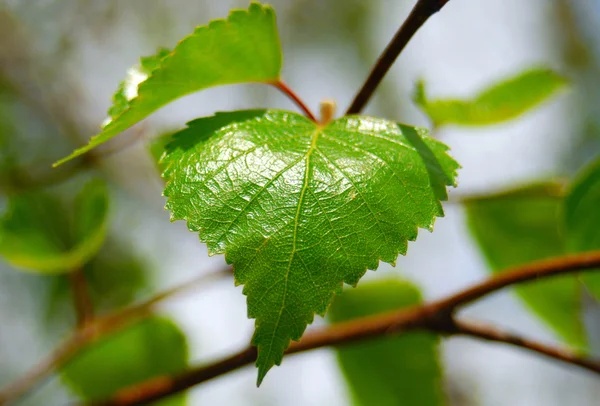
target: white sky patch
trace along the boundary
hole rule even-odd
[[[149,75],[141,71],[140,72],[140,67],[136,67],[130,68],[127,73],[127,78],[125,82],[124,91],[125,97],[130,100],[138,96],[138,88],[139,84],[146,80]]]

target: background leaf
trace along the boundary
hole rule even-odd
[[[396,337],[392,337],[374,340],[342,347],[337,349],[339,363],[353,395],[355,405],[400,406],[439,406],[445,404],[442,385],[442,375],[439,360],[437,336],[427,333],[411,333]],[[340,295],[336,297],[328,313],[330,320],[334,323],[399,309],[420,303],[421,297],[419,290],[411,284],[392,279],[358,285],[357,289],[347,289]]]
[[[568,248],[572,252],[580,252],[600,249],[600,159],[597,160],[584,169],[569,191],[565,203],[564,217]],[[600,274],[587,272],[580,276],[587,288],[597,300],[600,300]]]
[[[161,162],[161,158],[166,149],[166,147],[173,139],[174,132],[172,131],[160,135],[150,140],[147,144],[147,149],[151,157],[160,173],[164,171],[165,167]]]
[[[283,351],[292,339],[299,339],[315,314],[324,314],[335,292],[340,291],[343,282],[355,285],[367,269],[376,269],[380,260],[394,263],[398,255],[406,252],[408,240],[416,240],[418,227],[432,229],[436,216],[444,215],[440,201],[446,199],[446,185],[454,185],[458,164],[447,155],[447,146],[426,136],[426,131],[375,118],[353,116],[340,118],[323,127],[298,114],[273,110],[254,110],[219,114],[190,122],[188,128],[175,135],[164,156],[167,204],[173,219],[187,220],[190,230],[197,231],[211,254],[225,253],[227,262],[234,265],[236,283],[244,284],[249,316],[257,320],[253,342],[258,348],[259,383],[272,365],[281,363]]]
[[[131,241],[125,242],[109,237],[97,255],[88,262],[83,268],[88,290],[96,313],[100,314],[115,310],[131,303],[151,290],[150,272],[147,268],[147,263],[135,254]],[[45,316],[43,321],[49,326],[56,322],[60,322],[65,316],[69,315],[69,326],[72,326],[75,321],[71,286],[67,278],[62,275],[55,275],[49,282],[47,300],[42,302],[40,312]]]
[[[499,123],[516,118],[537,106],[551,97],[567,83],[563,77],[550,70],[542,68],[537,68],[523,72],[518,75],[506,79],[481,92],[470,100],[437,100],[431,101],[427,98],[423,82],[418,82],[414,97],[415,102],[433,122],[437,126],[452,124],[466,126],[479,126]]]
[[[252,2],[248,10],[233,10],[227,20],[213,20],[206,26],[197,27],[194,33],[183,39],[167,57],[163,49],[157,56],[143,58],[141,67],[135,69],[130,76],[119,88],[114,98],[114,105],[109,111],[110,116],[101,133],[93,137],[88,144],[55,164],[58,165],[84,153],[105,142],[143,119],[161,107],[185,95],[214,86],[248,82],[267,82],[276,81],[279,77],[282,61],[281,49],[276,24],[274,10],[269,6],[264,6]]]
[[[105,226],[108,202],[108,198],[105,183],[91,180],[77,196],[74,211],[68,210],[59,199],[49,194],[37,191],[14,196],[9,199],[8,208],[0,220],[0,255],[13,266],[29,270],[55,273],[72,271],[83,266],[100,249],[105,237]],[[69,216],[70,211],[73,215]]]
[[[512,266],[559,255],[566,252],[564,238],[560,231],[560,211],[562,203],[562,198],[542,193],[546,190],[552,190],[555,186],[551,184],[536,184],[506,192],[489,199],[467,201],[466,205],[467,219],[470,230],[487,260],[491,271],[498,272]],[[586,347],[586,339],[580,315],[581,301],[579,284],[573,276],[552,278],[534,283],[516,287],[515,290],[525,303],[561,337],[576,348]]]
[[[99,340],[91,347],[85,350],[61,370],[63,381],[86,401],[100,400],[114,394],[120,389],[153,378],[180,373],[187,367],[188,352],[185,335],[173,322],[165,318],[155,316],[138,323],[118,333]],[[185,392],[153,404],[159,405],[180,406],[185,404]]]

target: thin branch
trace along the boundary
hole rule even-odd
[[[285,83],[281,80],[277,80],[279,81],[268,83],[270,84],[279,90],[291,99],[305,114],[308,118],[315,122],[318,122],[316,117],[309,108],[297,94]]]
[[[292,342],[285,353],[292,354],[328,346],[344,345],[364,340],[402,333],[413,330],[425,330],[448,334],[468,334],[470,325],[458,324],[463,330],[457,329],[453,314],[458,308],[506,287],[558,275],[596,269],[600,269],[600,250],[577,255],[572,255],[534,262],[510,269],[458,293],[437,301],[392,312],[353,320],[330,327],[312,330],[306,333],[299,342]],[[117,392],[111,399],[92,404],[96,406],[125,406],[146,404],[182,391],[203,382],[240,368],[253,362],[257,355],[255,347],[248,347],[239,353],[210,365],[193,368],[181,375],[172,377],[164,376],[160,377],[160,386],[153,385],[154,380],[141,383]],[[495,336],[500,342],[505,337],[507,343],[515,345],[519,342],[530,344],[529,349],[549,355],[562,352],[503,333]],[[600,373],[600,365],[592,366],[591,360],[587,369]],[[474,336],[485,335],[484,331],[470,328]],[[553,357],[570,363],[562,353],[562,357]],[[495,334],[487,332],[488,337],[480,338],[491,339]],[[575,363],[583,367],[581,360]]]
[[[456,329],[450,334],[455,335],[463,335],[489,341],[498,342],[511,345],[541,354],[552,359],[558,360],[568,364],[575,365],[581,367],[597,374],[600,374],[600,361],[587,359],[583,358],[577,354],[566,349],[555,347],[524,338],[516,334],[501,330],[493,326],[489,326],[477,323],[462,321],[456,321],[455,324]]]
[[[573,273],[580,271],[592,270],[600,266],[600,251],[591,251],[586,253],[567,255],[533,262],[526,264],[513,267],[497,274],[493,277],[481,283],[477,284],[443,300],[437,302],[436,306],[440,308],[449,309],[454,309],[472,302],[488,294],[512,285],[539,280],[540,279],[557,275]]]
[[[362,87],[356,95],[345,115],[360,113],[365,106],[384,77],[397,58],[413,36],[418,30],[430,17],[441,9],[449,0],[418,0],[408,17],[398,30],[377,61]]]
[[[84,348],[100,338],[116,332],[150,315],[156,306],[167,299],[181,294],[194,288],[219,279],[231,276],[231,267],[204,275],[160,293],[148,300],[121,310],[98,317],[80,327],[45,359],[36,365],[22,377],[4,388],[0,392],[0,405],[7,404],[23,395],[38,382],[55,370],[65,365]]]
[[[78,269],[69,273],[68,276],[70,286],[77,318],[77,325],[79,329],[91,322],[94,314],[93,305],[89,292],[86,279],[82,269]]]

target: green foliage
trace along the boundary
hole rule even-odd
[[[84,399],[88,401],[99,400],[112,395],[122,388],[153,378],[180,373],[187,367],[188,353],[185,335],[172,321],[161,317],[153,316],[122,331],[97,341],[90,347],[84,350],[61,370],[61,375],[65,383]],[[185,404],[185,395],[181,394],[156,403],[158,405],[180,406]]]
[[[187,94],[215,86],[239,83],[276,81],[279,77],[282,63],[281,47],[276,27],[275,14],[271,7],[252,2],[248,10],[233,10],[227,20],[213,20],[206,26],[197,27],[193,33],[179,42],[171,53],[161,50],[156,56],[143,58],[140,66],[131,71],[128,79],[122,83],[114,97],[114,104],[109,111],[109,118],[102,131],[91,139],[88,145],[76,150],[69,156],[57,162],[58,165],[84,153],[105,142],[132,126],[163,106]]]
[[[566,252],[564,237],[560,232],[560,211],[563,199],[552,195],[556,188],[553,184],[535,184],[530,186],[510,191],[488,199],[468,201],[466,207],[469,227],[485,256],[492,272],[499,272],[509,267],[532,261],[560,255]],[[581,299],[578,281],[571,276],[563,276],[518,286],[515,290],[528,306],[566,341],[577,348],[586,347],[586,339],[580,316]]]
[[[446,199],[446,185],[454,185],[458,164],[446,154],[447,147],[426,135],[426,131],[375,118],[351,116],[338,119],[325,126],[321,126],[298,114],[274,110],[256,110],[225,113],[192,121],[186,129],[175,135],[164,156],[167,204],[174,220],[186,220],[190,229],[198,232],[211,254],[225,253],[227,262],[234,265],[236,283],[244,284],[249,316],[257,320],[253,342],[258,348],[259,383],[273,364],[280,364],[283,352],[291,339],[298,340],[315,314],[324,314],[335,292],[339,292],[343,282],[355,285],[367,269],[376,269],[380,260],[394,264],[399,253],[405,254],[408,240],[416,240],[418,227],[432,229],[435,218],[444,214],[440,201]]]
[[[159,172],[161,172],[165,169],[163,164],[161,162],[161,158],[165,150],[167,145],[171,142],[173,138],[174,132],[167,132],[153,139],[148,142],[147,149]]]
[[[13,266],[24,269],[47,273],[59,273],[72,271],[81,267],[98,252],[105,238],[105,226],[108,201],[106,186],[101,181],[90,181],[76,197],[73,210],[68,209],[54,196],[37,191],[18,195],[10,198],[7,211],[0,220],[0,255]],[[73,215],[68,215],[72,211]]]
[[[97,255],[83,266],[83,272],[87,285],[87,289],[96,312],[100,314],[120,308],[131,303],[147,290],[150,284],[148,271],[144,262],[134,254],[132,244],[123,242],[108,238]],[[61,275],[57,275],[53,278],[47,278],[49,285],[47,299],[40,305],[44,312],[44,321],[50,325],[63,319],[65,315],[74,316],[71,287],[68,280]]]
[[[525,71],[513,77],[508,78],[481,92],[470,100],[437,100],[431,101],[427,98],[423,82],[418,82],[413,100],[429,117],[436,126],[452,124],[466,126],[477,126],[494,124],[510,120],[518,117],[542,103],[564,87],[567,82],[563,77],[547,69],[539,68]]]
[[[572,252],[580,252],[600,249],[600,159],[598,159],[588,167],[584,169],[569,191],[565,202],[564,217],[568,248]],[[600,301],[600,275],[596,273],[585,273],[581,277],[589,291]]]
[[[400,406],[439,406],[445,404],[442,385],[442,372],[439,364],[438,339],[435,335],[427,333],[411,333],[396,337],[384,338],[343,347],[337,349],[339,363],[352,392],[355,405]],[[411,284],[392,279],[361,285],[355,289],[348,289],[335,298],[328,315],[334,323],[398,309],[421,303],[420,291]]]

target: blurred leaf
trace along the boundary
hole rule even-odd
[[[46,273],[55,273],[68,272],[81,267],[98,252],[105,238],[105,225],[108,202],[106,187],[103,182],[93,181],[88,183],[76,198],[74,211],[68,210],[59,199],[39,191],[25,193],[10,197],[8,208],[0,220],[0,253],[12,266]]]
[[[544,196],[540,191],[554,189],[553,185],[536,184],[521,188],[488,199],[467,201],[466,205],[467,219],[470,230],[486,258],[492,272],[499,272],[509,267],[562,254],[566,251],[564,238],[559,231],[559,213],[563,199],[550,195]],[[515,288],[517,293],[531,309],[567,342],[577,348],[586,348],[586,339],[580,313],[581,301],[579,284],[573,276],[551,278]]]
[[[166,146],[173,140],[173,136],[176,132],[169,132],[162,134],[148,142],[148,150],[156,166],[160,173],[164,172],[165,165],[160,162],[162,156],[166,149]]]
[[[188,122],[188,128],[175,135],[162,160],[166,167],[163,176],[167,183],[164,192],[172,220],[185,220],[190,230],[199,232],[200,239],[207,244],[209,254],[225,254],[227,262],[234,265],[236,282],[244,285],[249,317],[257,319],[252,344],[258,347],[258,383],[273,365],[279,365],[291,339],[298,340],[316,313],[324,314],[335,292],[340,290],[343,283],[356,284],[368,269],[376,269],[380,261],[394,263],[400,253],[405,254],[409,240],[417,239],[418,228],[432,229],[436,217],[443,215],[441,201],[447,199],[446,186],[455,185],[458,165],[449,155],[445,145],[429,137],[426,130],[410,127],[387,120],[363,116],[343,117],[322,126],[297,113],[278,110],[249,110],[218,114]]]
[[[442,383],[442,374],[439,362],[438,339],[435,335],[428,333],[411,333],[396,337],[390,337],[342,347],[337,349],[339,363],[354,396],[354,405],[401,406],[436,406],[445,404]],[[354,289],[347,289],[340,295],[336,297],[329,311],[329,317],[335,323],[375,314],[399,309],[420,303],[421,297],[419,290],[409,283],[392,279],[362,284]]]
[[[419,82],[415,91],[414,101],[430,118],[436,127],[451,124],[466,126],[479,126],[499,123],[513,119],[534,108],[552,96],[566,85],[566,79],[550,70],[542,68],[527,70],[516,76],[508,78],[501,82],[483,91],[470,100],[437,100],[431,101],[427,98],[423,82]]]
[[[143,119],[161,107],[185,95],[214,86],[238,83],[276,81],[279,77],[282,61],[281,50],[273,8],[252,2],[248,10],[233,10],[227,20],[214,20],[206,26],[197,27],[194,33],[183,39],[167,57],[163,50],[156,56],[142,59],[142,66],[131,71],[129,77],[120,87],[114,99],[115,104],[109,111],[110,116],[101,133],[93,137],[87,146],[80,148],[67,157],[56,163],[58,165],[86,152],[110,139]]]
[[[564,217],[568,249],[572,252],[580,252],[600,249],[600,159],[598,159],[583,170],[581,174],[573,184],[567,195],[565,202]],[[582,274],[581,278],[588,289],[596,299],[600,301],[600,274],[587,272]]]
[[[113,240],[109,238],[102,247],[97,255],[84,266],[83,270],[89,293],[97,313],[103,313],[123,307],[133,302],[149,289],[150,280],[146,265],[142,259],[135,256],[131,242],[127,243]],[[73,319],[72,291],[68,279],[61,275],[57,275],[49,281],[47,300],[43,302],[41,306],[46,323],[52,323],[68,318]]]
[[[188,352],[186,338],[183,332],[170,319],[154,316],[130,327],[125,330],[95,342],[92,347],[85,349],[72,361],[62,368],[61,375],[65,383],[84,399],[88,401],[100,400],[113,394],[120,389],[153,378],[180,373],[187,368]],[[185,393],[154,403],[156,405],[180,406],[185,404]]]

